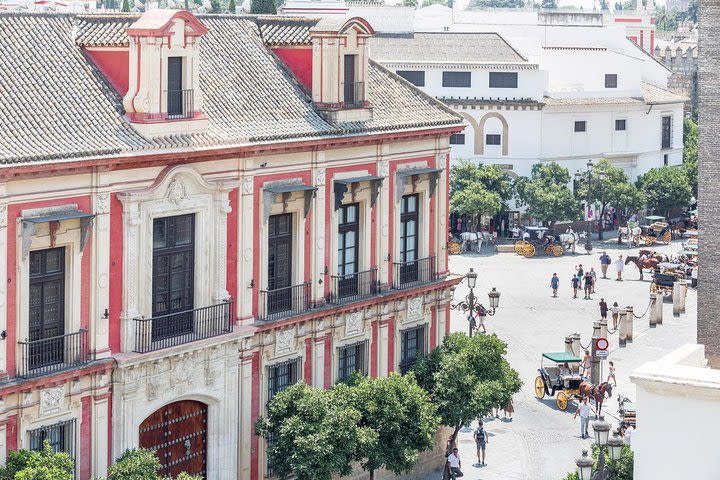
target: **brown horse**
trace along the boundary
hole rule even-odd
[[[582,381],[579,387],[579,391],[581,399],[587,396],[595,401],[596,411],[596,418],[601,414],[602,406],[605,397],[610,398],[612,397],[612,386],[608,382],[604,382],[597,386],[594,385],[588,381]]]
[[[654,257],[650,257],[640,258],[636,256],[628,256],[625,261],[625,265],[631,263],[635,264],[640,273],[640,280],[643,280],[643,269],[654,270],[658,269],[658,264],[661,263],[661,259]]]
[[[640,249],[638,255],[640,257],[656,258],[661,262],[667,262],[669,257],[665,254],[664,254],[651,250]]]

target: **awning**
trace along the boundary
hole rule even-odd
[[[371,207],[375,205],[382,183],[385,177],[372,175],[364,175],[366,176],[361,176],[334,180],[335,210],[339,209],[342,204],[342,199],[345,193],[349,190],[349,186],[355,183],[370,182],[372,190],[371,195]]]
[[[59,226],[59,222],[70,220],[80,220],[80,251],[84,251],[95,214],[80,211],[74,206],[72,207],[50,212],[36,216],[25,216],[20,218],[22,226],[22,254],[24,259],[29,252],[32,242],[32,238],[35,233],[37,224],[46,223],[51,223],[50,233],[51,239],[51,245],[55,246],[55,234]]]
[[[402,197],[405,185],[410,177],[423,174],[429,174],[430,183],[429,196],[432,197],[437,187],[440,174],[445,170],[443,168],[425,167],[420,167],[416,168],[413,168],[396,171],[396,201],[400,201]]]
[[[267,222],[273,205],[276,201],[279,194],[282,195],[282,201],[287,202],[292,194],[296,192],[302,192],[304,195],[304,218],[308,214],[313,197],[314,198],[317,187],[305,185],[299,180],[286,181],[276,182],[263,186],[263,207],[264,221]]]

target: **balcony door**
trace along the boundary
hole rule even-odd
[[[268,301],[267,309],[269,314],[285,311],[292,309],[292,245],[293,241],[292,234],[292,214],[270,215],[268,222]]]
[[[402,264],[400,268],[400,279],[401,283],[410,283],[418,280],[418,258],[419,254],[418,237],[419,209],[419,194],[403,195],[401,207],[400,232],[400,261]]]
[[[191,332],[193,325],[194,289],[194,214],[159,218],[153,221],[153,251],[152,314],[153,318],[152,337],[153,341],[171,337]]]
[[[168,57],[167,88],[167,108],[168,116],[182,116],[183,114],[182,94],[183,86],[182,82],[183,64],[183,57]]]
[[[64,297],[65,275],[65,251],[63,247],[30,252],[29,293],[29,331],[30,349],[28,361],[30,370],[63,362],[64,342],[63,335],[65,334],[64,321],[65,301]]]
[[[344,102],[347,104],[356,104],[356,64],[356,55],[344,55]]]
[[[358,272],[359,258],[358,254],[359,230],[359,204],[355,203],[341,206],[337,213],[339,214],[338,223],[338,297],[342,298],[358,294]]]

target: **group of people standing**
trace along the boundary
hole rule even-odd
[[[597,277],[596,271],[592,268],[588,271],[584,271],[582,264],[580,264],[575,267],[575,273],[571,279],[571,285],[573,289],[573,298],[577,298],[578,289],[583,288],[584,292],[584,299],[591,299],[591,294],[595,292],[595,288]],[[557,273],[553,273],[550,281],[550,285],[553,293],[553,297],[557,297],[557,293],[560,281]]]

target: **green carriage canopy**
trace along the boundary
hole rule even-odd
[[[551,352],[547,353],[543,353],[542,356],[547,359],[554,362],[559,363],[577,363],[581,362],[581,359],[577,357],[570,353],[564,352]]]

